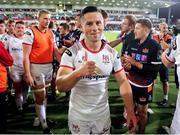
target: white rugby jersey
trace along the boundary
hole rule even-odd
[[[180,35],[178,35],[175,39],[167,54],[167,59],[172,62],[173,62],[178,65],[180,65]]]
[[[84,121],[92,121],[109,115],[108,93],[108,81],[110,74],[111,74],[113,70],[115,73],[123,70],[121,63],[120,58],[117,51],[116,51],[104,42],[100,50],[96,52],[90,51],[86,46],[84,42],[84,40],[83,40],[80,42],[75,43],[72,47],[68,48],[63,55],[62,58],[60,66],[63,67],[70,68],[75,70],[79,68],[83,61],[84,61],[85,55],[87,55],[87,60],[90,61],[94,61],[99,70],[97,75],[87,76],[82,77],[72,89],[71,92],[69,108],[69,117]]]
[[[177,64],[177,73],[179,77],[180,75],[180,35],[178,35],[175,39],[174,43],[173,43],[172,47],[170,47],[169,51],[166,56],[168,60],[172,62],[173,63]],[[180,82],[180,78],[178,77],[179,82]]]
[[[19,68],[18,69],[23,71],[23,50],[22,45],[23,39],[16,38],[15,36],[11,36],[7,35],[8,36],[4,36],[2,40],[5,45],[5,47],[9,52],[13,58],[14,61],[13,64],[12,68],[17,68],[15,69]]]

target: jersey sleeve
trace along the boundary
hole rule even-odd
[[[69,68],[74,70],[75,68],[73,62],[74,64],[74,59],[75,55],[72,50],[72,48],[67,48],[69,49],[66,49],[62,56],[61,63],[60,62],[60,67],[62,67]]]
[[[113,68],[113,73],[115,73],[119,72],[123,70],[122,64],[120,58],[120,57],[117,51],[115,51],[114,59]]]
[[[180,43],[180,36],[178,36],[175,38],[174,39],[171,45],[168,49],[166,57],[169,61],[174,63],[175,61],[175,56],[177,48],[178,43]]]
[[[24,45],[28,45],[32,46],[34,39],[34,35],[31,29],[27,29],[24,35],[23,43]]]

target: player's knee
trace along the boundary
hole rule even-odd
[[[40,88],[42,89],[38,89],[34,90],[34,99],[36,104],[41,105],[42,105],[45,99],[45,88]]]
[[[143,118],[146,117],[147,117],[147,105],[140,105],[138,108],[138,113],[139,117]]]

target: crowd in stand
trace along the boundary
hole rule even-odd
[[[68,19],[59,24],[57,21],[52,21],[50,12],[46,10],[39,11],[36,22],[30,24],[23,21],[15,21],[11,19],[6,22],[0,19],[0,112],[0,133],[6,133],[7,109],[8,97],[14,96],[17,110],[17,115],[23,115],[24,110],[27,106],[28,91],[31,87],[34,99],[36,114],[35,121],[40,123],[44,134],[53,134],[49,128],[46,115],[47,99],[47,91],[50,86],[55,99],[57,91],[61,91],[66,92],[66,98],[69,105],[68,125],[71,133],[76,134],[91,134],[101,133],[106,134],[110,133],[110,128],[111,124],[108,100],[108,92],[107,88],[109,75],[113,73],[118,83],[119,89],[125,105],[124,115],[130,133],[145,133],[145,128],[147,124],[148,112],[149,108],[148,105],[152,100],[152,93],[156,78],[159,71],[164,97],[159,103],[159,106],[166,106],[168,102],[168,94],[170,89],[168,82],[169,78],[168,69],[161,61],[162,52],[169,52],[166,50],[177,49],[174,47],[178,30],[171,31],[165,22],[159,24],[158,30],[152,28],[153,25],[149,19],[137,19],[132,15],[128,15],[124,17],[121,24],[117,25],[107,25],[108,17],[106,12],[93,6],[89,6],[83,9],[81,13],[76,15],[72,20]],[[103,29],[112,31],[114,30],[121,31],[116,40],[109,42],[103,35]],[[171,133],[180,133],[180,123],[176,120],[176,126],[171,127]],[[114,48],[122,42],[122,48],[121,57]],[[175,86],[179,87],[177,75],[175,72],[177,82]],[[11,89],[14,89],[15,94],[13,95]]]

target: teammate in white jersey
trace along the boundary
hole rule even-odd
[[[111,124],[109,107],[108,98],[108,80],[110,75],[113,71],[119,85],[119,89],[124,101],[126,109],[128,110],[128,122],[129,130],[131,133],[135,131],[137,121],[134,113],[134,109],[132,97],[132,93],[131,88],[128,82],[124,71],[121,65],[120,58],[117,52],[107,44],[101,40],[101,36],[104,28],[104,23],[102,15],[100,11],[97,7],[89,6],[82,10],[81,17],[81,22],[82,30],[85,34],[85,38],[80,42],[75,44],[71,47],[66,50],[62,57],[60,68],[57,75],[57,87],[59,91],[66,91],[71,90],[68,119],[69,124],[69,128],[72,134],[106,134],[110,132],[110,128]]]
[[[6,28],[5,21],[4,20],[0,20],[0,39],[1,41],[1,37],[6,33]]]
[[[14,59],[14,63],[13,64],[10,68],[10,73],[9,71],[10,77],[12,79],[14,88],[15,88],[15,99],[17,107],[18,112],[21,113],[22,113],[23,109],[23,104],[25,104],[27,99],[28,86],[25,81],[24,71],[23,64],[23,50],[22,45],[25,28],[25,25],[23,21],[19,21],[15,23],[14,35],[8,36],[10,35],[6,35],[2,37],[4,38],[2,39],[5,44],[5,47],[9,52],[13,58]]]
[[[175,64],[177,64],[177,72],[179,82],[178,80],[179,83],[180,81],[180,36],[179,34],[176,38],[175,42],[172,47],[165,51],[162,55],[162,61],[165,66],[170,67]],[[172,122],[170,130],[170,134],[179,134],[180,132],[180,91],[178,93],[176,104],[176,108]],[[180,87],[178,88],[180,89]]]
[[[15,27],[15,21],[13,20],[8,20],[6,27],[7,34],[11,36],[13,36]]]

